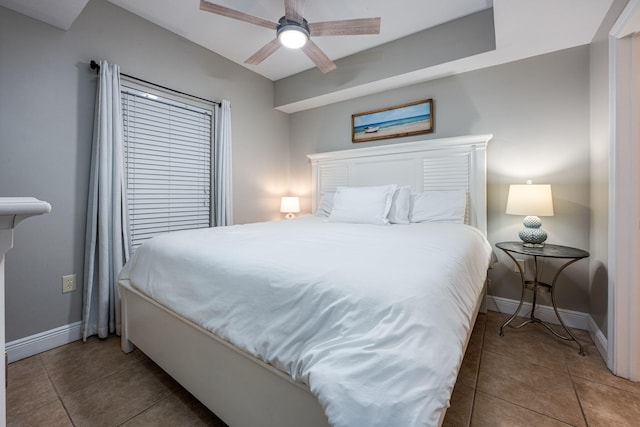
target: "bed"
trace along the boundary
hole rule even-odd
[[[396,185],[410,188],[414,194],[429,191],[463,191],[466,197],[463,214],[466,224],[421,223],[384,226],[336,222],[312,215],[293,220],[178,233],[157,238],[139,248],[122,273],[119,287],[122,300],[122,343],[124,352],[138,347],[230,426],[441,425],[475,318],[484,303],[483,288],[491,248],[486,242],[486,146],[492,135],[476,135],[309,155],[312,172],[312,212],[319,210],[322,195],[343,188]],[[435,281],[452,285],[441,289],[424,291],[421,286],[424,270],[433,272]],[[461,258],[446,255],[445,247]],[[213,261],[204,254],[218,253]],[[422,358],[431,362],[412,364]],[[475,241],[468,247],[461,241]],[[472,253],[480,259],[471,262]]]

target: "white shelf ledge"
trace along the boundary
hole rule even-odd
[[[21,221],[31,216],[45,214],[51,212],[51,205],[48,203],[32,197],[0,197],[0,229],[10,229],[15,227]]]

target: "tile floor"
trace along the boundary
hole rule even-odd
[[[610,374],[586,332],[576,331],[578,338],[585,343],[587,356],[578,356],[577,345],[557,340],[539,325],[529,325],[521,329],[507,329],[503,338],[498,336],[497,329],[507,316],[491,312],[478,317],[445,420],[444,426],[640,426],[640,384],[623,380]],[[221,421],[138,350],[127,356],[119,350],[119,338],[113,337],[106,340],[90,339],[86,344],[75,342],[9,365],[9,386],[7,392],[7,419],[10,426],[225,426]]]

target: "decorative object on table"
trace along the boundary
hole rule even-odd
[[[209,12],[252,24],[265,28],[276,31],[276,38],[265,45],[244,62],[247,64],[258,65],[279,49],[281,45],[293,49],[300,48],[324,74],[336,68],[335,63],[312,41],[312,37],[324,36],[373,35],[380,33],[380,25],[381,19],[377,17],[318,22],[308,22],[303,16],[305,5],[305,0],[284,0],[285,15],[281,17],[277,23],[217,4],[204,0],[200,0],[200,9]]]
[[[585,356],[584,349],[582,344],[565,324],[559,314],[555,297],[558,277],[565,268],[581,259],[589,257],[589,252],[576,248],[550,244],[541,247],[526,247],[517,242],[500,242],[495,245],[512,259],[520,273],[522,290],[519,304],[516,310],[501,326],[499,330],[499,335],[504,336],[504,330],[516,317],[522,308],[526,289],[532,290],[533,294],[532,306],[529,318],[518,325],[510,327],[518,329],[530,323],[538,323],[542,325],[557,337],[564,340],[577,342],[579,349],[579,355]],[[535,316],[538,289],[545,289],[550,291],[552,305],[557,318],[567,335],[560,334],[546,322]],[[557,269],[550,285],[541,281],[540,273],[542,269],[537,265],[540,258],[550,258],[567,261]],[[524,271],[513,254],[527,255],[533,257],[534,269],[534,276],[532,280],[526,280]]]
[[[554,216],[551,187],[549,184],[535,185],[528,181],[526,185],[510,185],[509,190],[506,209],[506,214],[517,215],[525,215],[523,222],[524,228],[519,232],[519,236],[525,247],[543,247],[547,237],[547,233],[541,228],[542,222],[539,216]]]
[[[429,133],[433,132],[434,126],[434,122],[433,99],[429,99],[351,115],[352,116],[352,142],[359,142],[399,137]]]
[[[300,211],[299,197],[282,197],[281,201],[281,205],[280,212],[288,214],[284,217],[287,219],[291,219],[295,217],[295,213],[301,212]]]

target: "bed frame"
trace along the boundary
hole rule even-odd
[[[230,426],[329,426],[328,421],[319,403],[306,385],[295,382],[286,374],[259,360],[159,304],[132,288],[127,280],[119,282],[122,302],[122,349],[126,352],[132,351],[135,345]],[[334,190],[341,185],[358,186],[387,184],[392,183],[410,185],[413,191],[465,189],[469,196],[467,215],[468,223],[478,228],[486,235],[486,146],[493,135],[474,135],[364,148],[308,155],[312,169],[312,211],[316,209],[322,192]],[[484,310],[484,298],[479,299],[474,315]],[[440,418],[440,424],[444,418],[444,410]]]

